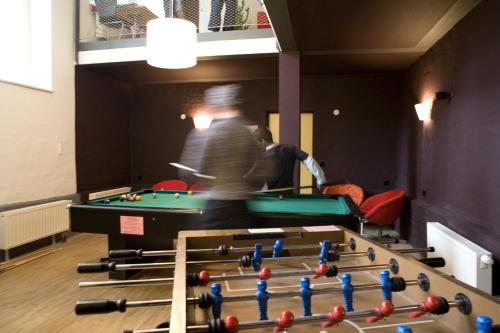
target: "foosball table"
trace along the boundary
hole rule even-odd
[[[170,306],[170,317],[155,328],[127,330],[134,333],[159,332],[207,332],[211,333],[260,332],[360,332],[433,332],[437,333],[452,332],[500,332],[499,327],[492,324],[500,322],[500,301],[434,269],[445,264],[442,258],[417,259],[411,253],[432,252],[432,248],[395,250],[369,240],[356,233],[340,227],[327,226],[319,228],[295,228],[247,230],[201,231],[183,231],[179,233],[176,250],[156,251],[127,250],[110,252],[110,258],[139,258],[144,256],[175,257],[175,261],[168,261],[134,265],[120,265],[112,263],[79,264],[79,272],[103,272],[126,269],[174,268],[173,277],[122,281],[82,282],[81,287],[165,284],[173,297],[156,300],[130,301],[125,299],[111,300],[78,300],[75,310],[77,314],[105,313],[116,311],[125,312],[129,307]]]

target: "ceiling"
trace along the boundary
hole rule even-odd
[[[328,74],[374,72],[397,72],[407,69],[482,0],[274,0],[263,0],[282,51],[299,51],[301,55],[301,73],[305,75],[312,74]],[[199,59],[198,65],[192,68],[171,70],[160,69],[147,65],[145,61],[91,65],[83,66],[126,82],[139,83],[225,81],[278,77],[278,55],[269,55],[236,56]]]
[[[154,67],[149,65],[144,61],[113,63],[90,65],[80,65],[79,68],[86,68],[117,79],[121,81],[132,83],[153,83],[198,82],[231,81],[276,77],[278,76],[278,55],[264,55],[247,57],[241,56],[198,59],[198,64],[194,67],[183,69],[163,69]]]
[[[395,71],[407,69],[460,20],[480,2],[480,0],[307,0],[263,0],[282,51],[300,51],[302,60],[302,73],[328,73],[374,71]]]

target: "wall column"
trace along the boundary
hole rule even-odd
[[[300,148],[300,53],[296,51],[289,51],[279,53],[279,119],[279,142],[294,145]],[[294,174],[294,182],[297,187],[300,181],[297,167]]]
[[[280,137],[279,142],[294,145],[300,148],[300,56],[299,52],[294,51],[292,52],[281,52],[279,55],[279,105],[280,123],[279,127]]]

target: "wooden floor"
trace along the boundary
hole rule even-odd
[[[102,315],[78,316],[74,315],[74,306],[77,299],[120,298],[125,297],[130,300],[137,300],[170,298],[171,294],[170,286],[152,286],[121,288],[78,288],[78,281],[88,281],[103,280],[107,279],[107,274],[79,275],[76,271],[76,264],[83,261],[92,262],[106,255],[107,245],[106,237],[102,235],[84,234],[79,234],[68,239],[58,251],[13,269],[0,273],[0,332],[48,332],[52,333],[61,332],[112,332],[120,333],[125,329],[154,328],[158,323],[168,320],[170,307],[133,308],[124,313],[115,313]],[[158,272],[157,278],[162,273]]]
[[[162,299],[171,297],[171,286],[149,286],[122,288],[78,288],[79,281],[107,280],[107,274],[96,274],[82,275],[76,273],[76,265],[80,262],[95,262],[106,255],[107,243],[105,235],[79,234],[70,238],[55,252],[10,270],[0,273],[0,332],[48,332],[52,333],[63,332],[105,332],[120,333],[125,329],[141,329],[154,328],[158,323],[169,320],[170,306],[128,309],[126,313],[115,313],[102,315],[78,316],[74,315],[74,306],[77,299],[122,298],[133,300]],[[153,275],[150,271],[138,277],[164,277],[168,274],[164,271],[157,271]],[[409,247],[399,243],[397,247]]]

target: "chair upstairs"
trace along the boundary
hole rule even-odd
[[[386,225],[392,225],[400,215],[404,204],[405,194],[402,190],[397,189],[377,194],[366,199],[360,207],[361,212],[363,213],[368,221],[368,223],[377,225],[379,228],[378,237],[382,239],[382,228]]]
[[[173,179],[174,180],[165,180],[157,183],[152,186],[152,189],[175,190],[187,190],[188,186],[185,182],[181,180],[177,180]]]
[[[117,3],[117,0],[95,0],[98,22],[104,26],[110,28],[119,29],[118,36],[120,39],[124,33],[124,31],[128,26],[127,22],[117,16],[116,12],[119,6]],[[109,39],[109,31],[106,31],[106,39]]]
[[[345,195],[349,195],[353,201],[356,205],[360,206],[364,199],[364,193],[362,188],[357,185],[353,184],[339,184],[335,185],[326,186],[323,191],[323,194]]]

